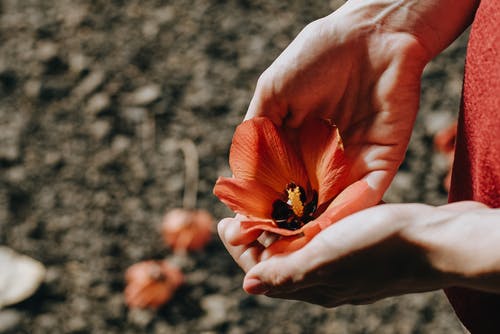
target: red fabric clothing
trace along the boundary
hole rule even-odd
[[[451,202],[465,200],[475,200],[495,208],[500,207],[500,0],[482,0],[475,17],[470,36],[467,52],[461,114],[460,112],[456,146],[456,152],[449,198]],[[445,291],[457,314],[464,324],[473,334],[480,333],[500,333],[500,295],[481,292],[463,288],[452,288]]]

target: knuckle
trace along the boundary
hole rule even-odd
[[[272,67],[270,67],[263,72],[259,77],[257,81],[255,92],[255,96],[259,97],[263,102],[268,101],[273,99],[275,92],[273,83],[275,79],[274,78],[274,73]]]
[[[236,261],[240,267],[245,271],[243,272],[247,272],[256,264],[255,259],[255,250],[252,248],[248,248],[240,254],[240,255],[236,260]]]

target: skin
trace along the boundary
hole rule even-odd
[[[418,108],[421,74],[425,65],[455,39],[471,22],[478,0],[430,0],[410,1],[350,0],[336,12],[308,25],[260,77],[246,117],[265,115],[282,127],[298,127],[310,114],[332,119],[339,127],[354,168],[350,180],[366,179],[373,191],[375,204],[381,199],[404,157]],[[476,202],[460,202],[439,207],[417,204],[386,204],[365,209],[334,224],[321,232],[304,247],[290,254],[269,256],[265,248],[274,240],[268,236],[242,235],[238,222],[242,217],[222,219],[218,227],[220,237],[231,255],[246,273],[242,287],[249,293],[304,301],[329,307],[345,304],[361,304],[400,294],[433,290],[451,286],[459,286],[500,293],[500,211]]]

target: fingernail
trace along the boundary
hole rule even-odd
[[[270,290],[270,287],[266,284],[259,280],[254,278],[252,278],[244,281],[243,289],[248,293],[251,294],[264,294]]]

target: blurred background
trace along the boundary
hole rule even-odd
[[[180,140],[189,139],[196,145],[199,157],[198,208],[207,209],[218,219],[231,214],[211,193],[217,176],[230,174],[227,158],[232,134],[244,115],[258,77],[307,23],[330,13],[345,1],[225,1],[203,0],[184,1],[136,0],[0,0],[0,243],[42,262],[47,270],[44,281],[35,294],[23,302],[0,310],[0,332],[7,333],[356,333],[462,333],[461,327],[442,292],[394,297],[368,306],[345,306],[330,310],[306,304],[245,295],[241,288],[242,273],[226,253],[216,234],[203,250],[191,254],[181,262],[186,281],[166,305],[157,310],[128,309],[123,299],[125,269],[139,260],[172,258],[172,250],[163,244],[158,230],[164,213],[183,204],[185,166],[183,155],[174,148]],[[448,167],[447,160],[433,149],[434,133],[451,124],[458,111],[467,36],[463,36],[426,68],[423,79],[421,108],[406,159],[385,199],[390,202],[446,203],[447,193],[442,183]]]

